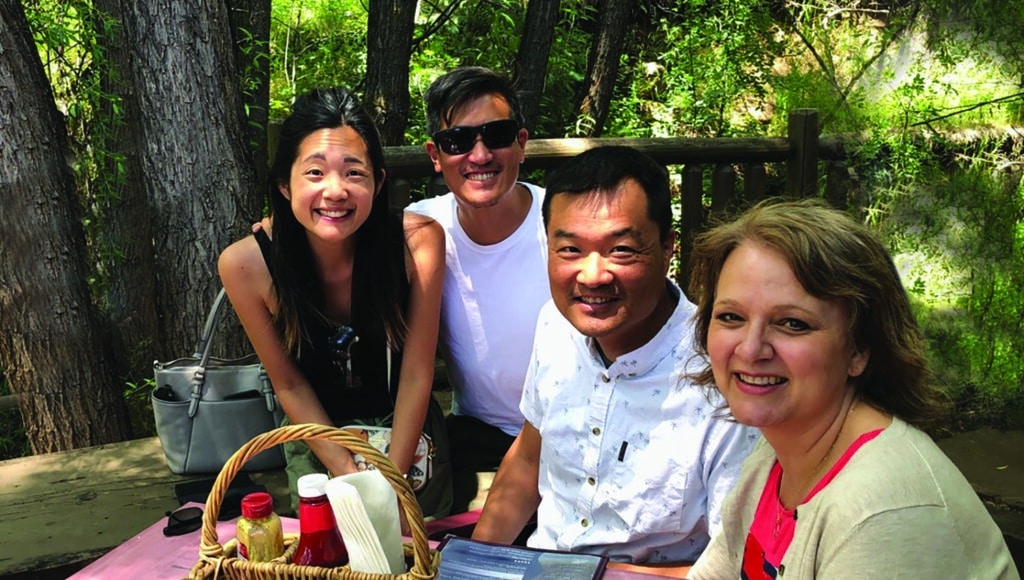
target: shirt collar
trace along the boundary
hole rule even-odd
[[[655,367],[679,345],[679,326],[692,323],[693,308],[676,283],[666,277],[666,283],[672,296],[677,302],[672,314],[656,335],[641,347],[620,356],[606,369],[605,373],[609,378],[642,376]],[[595,339],[587,337],[585,342],[589,355],[597,365],[605,367]],[[691,333],[684,333],[687,337]]]

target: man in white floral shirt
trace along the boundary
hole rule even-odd
[[[497,474],[473,538],[511,544],[536,511],[537,528],[526,543],[532,547],[607,555],[615,561],[649,564],[674,564],[694,561],[720,526],[719,509],[759,433],[755,430],[717,417],[721,400],[685,379],[687,371],[696,368],[692,343],[694,307],[667,275],[676,237],[671,225],[670,192],[666,169],[641,152],[625,147],[600,147],[576,156],[550,175],[542,211],[548,239],[548,275],[553,299],[541,311],[520,407],[527,420]]]

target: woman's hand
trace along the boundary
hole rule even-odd
[[[259,222],[253,223],[251,227],[251,232],[255,234],[257,232],[262,230],[267,232],[268,236],[272,233],[272,221],[270,217],[265,217]]]

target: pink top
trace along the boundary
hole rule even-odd
[[[781,465],[776,461],[772,467],[758,503],[753,521],[746,540],[743,561],[743,571],[748,579],[776,578],[778,568],[793,538],[797,520],[799,508],[788,510],[780,502],[778,492],[782,475]],[[862,446],[876,437],[883,429],[878,429],[863,434],[854,441],[834,465],[819,481],[803,500],[801,504],[807,503],[821,490],[826,487],[845,466],[849,460]]]

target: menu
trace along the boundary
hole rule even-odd
[[[449,535],[439,545],[441,559],[437,580],[490,579],[521,580],[580,580],[600,578],[607,564],[608,558],[596,555],[572,553],[490,543]]]

